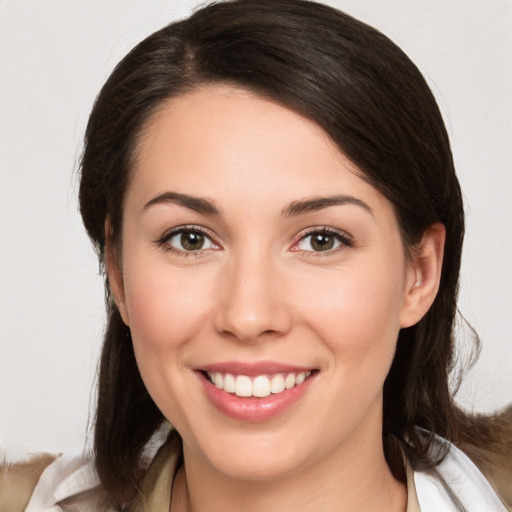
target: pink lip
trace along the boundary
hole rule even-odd
[[[272,394],[265,398],[251,397],[239,397],[219,389],[209,381],[201,370],[196,373],[210,402],[223,414],[236,420],[255,423],[269,420],[281,414],[298,402],[304,395],[316,378],[316,372],[301,384],[277,394]],[[226,366],[222,365],[210,365],[208,371],[216,371],[246,375],[250,376],[273,373],[287,372],[291,371],[296,372],[297,370],[290,370],[290,366],[285,367],[281,364],[276,372],[274,366],[266,366],[258,368],[258,372],[244,373],[232,370],[233,366],[229,366],[230,370],[225,370]],[[245,367],[245,371],[254,369]],[[300,367],[299,372],[304,370]]]
[[[310,367],[297,366],[278,362],[268,361],[255,362],[229,361],[210,364],[196,368],[198,370],[209,372],[232,373],[230,374],[251,376],[264,375],[280,373],[297,373],[309,371],[315,369]]]

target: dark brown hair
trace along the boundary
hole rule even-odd
[[[200,9],[189,18],[166,26],[137,45],[117,66],[99,94],[89,120],[81,166],[80,208],[86,229],[103,258],[106,217],[110,219],[114,241],[121,235],[123,198],[130,182],[131,163],[138,139],[147,121],[163,101],[208,83],[226,83],[241,86],[296,111],[317,123],[355,164],[365,178],[391,201],[395,209],[406,248],[417,243],[428,226],[439,221],[446,227],[446,247],[439,292],[428,314],[415,326],[400,330],[394,362],[384,385],[384,413],[383,436],[386,459],[395,477],[405,480],[399,439],[416,468],[433,468],[445,454],[443,447],[432,452],[434,435],[457,442],[465,425],[449,391],[448,375],[453,365],[453,334],[464,225],[463,204],[446,130],[435,99],[418,69],[398,47],[378,31],[335,9],[313,2],[298,0],[241,0],[216,3]],[[135,360],[129,331],[112,301],[108,299],[108,323],[101,360],[94,449],[99,476],[117,504],[128,504],[134,497],[143,474],[138,463],[144,447],[164,419],[144,387]]]

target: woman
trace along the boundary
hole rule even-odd
[[[37,484],[27,510],[47,510],[56,503],[65,509],[192,510],[505,510],[491,486],[455,444],[474,454],[490,453],[482,465],[492,479],[494,452],[508,453],[506,422],[496,418],[486,431],[455,408],[448,385],[453,353],[453,329],[464,224],[461,195],[443,122],[433,97],[417,69],[393,43],[376,31],[329,7],[295,0],[250,0],[211,5],[147,38],[121,62],[102,89],[89,120],[82,163],[80,202],[83,221],[106,269],[109,320],[101,362],[93,464],[61,458],[50,464]],[[148,453],[169,421],[174,428],[155,458]]]

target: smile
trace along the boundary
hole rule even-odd
[[[282,414],[300,401],[319,377],[319,370],[314,368],[301,367],[275,362],[244,363],[238,362],[223,362],[196,369],[196,373],[208,400],[220,413],[236,420],[246,422],[260,422],[267,421]]]
[[[272,394],[278,394],[295,387],[301,384],[311,375],[311,371],[295,373],[280,373],[268,375],[259,375],[251,377],[246,375],[235,375],[230,373],[214,372],[207,372],[207,376],[211,382],[219,389],[227,393],[233,394],[239,397],[255,397],[262,398],[270,396]]]

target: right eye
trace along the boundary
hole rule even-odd
[[[178,228],[173,230],[160,239],[158,243],[168,250],[180,253],[184,253],[197,252],[212,249],[219,249],[220,247],[213,242],[212,238],[200,229],[196,227],[192,228]]]

